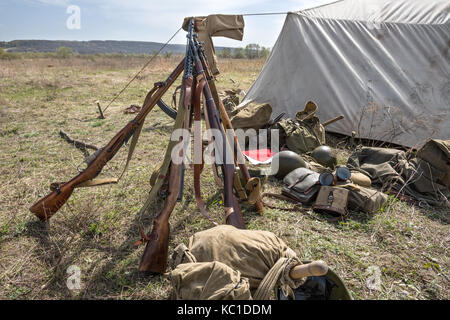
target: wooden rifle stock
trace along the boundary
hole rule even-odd
[[[204,70],[209,79],[208,82],[211,91],[215,102],[218,107],[222,120],[226,129],[230,130],[233,137],[233,142],[229,143],[233,143],[235,148],[235,161],[238,165],[242,173],[245,182],[249,181],[251,177],[247,167],[243,161],[236,156],[238,155],[244,157],[230,119],[222,102],[218,95],[214,80],[212,77],[207,63],[204,54],[200,54],[200,58],[202,62]],[[260,197],[256,198],[255,206],[256,210],[261,214],[265,213],[264,212],[264,207],[262,201]]]
[[[334,118],[327,121],[323,123],[322,124],[323,127],[325,127],[337,121],[344,119],[344,116],[342,115],[339,116]]]
[[[168,255],[168,249],[170,229],[169,218],[177,202],[181,180],[180,179],[182,164],[176,164],[172,163],[170,168],[169,179],[169,193],[167,199],[166,197],[164,208],[154,220],[153,227],[151,234],[144,239],[148,241],[145,248],[139,267],[139,271],[154,273],[165,273]]]
[[[157,84],[149,93],[146,98],[142,109],[139,114],[114,136],[110,142],[103,148],[98,150],[96,157],[90,162],[85,170],[66,183],[59,185],[57,189],[38,201],[30,207],[30,211],[36,215],[40,220],[47,220],[63,206],[71,195],[74,189],[79,185],[96,177],[101,171],[107,162],[112,159],[125,142],[126,143],[133,134],[137,128],[141,125],[145,118],[159,100],[178,77],[184,69],[184,58],[170,75],[165,82]]]
[[[144,272],[157,273],[161,273],[165,272],[167,261],[170,230],[169,219],[171,214],[175,207],[180,191],[181,181],[180,177],[182,173],[183,163],[174,163],[171,158],[164,161],[170,161],[170,165],[168,183],[168,195],[165,201],[164,207],[155,219],[153,224],[153,228],[149,236],[143,235],[143,240],[148,240],[139,267],[139,271]],[[192,67],[192,59],[189,53],[189,47],[187,47],[182,85],[182,89],[179,104],[180,108],[176,119],[176,127],[181,127],[185,129],[190,126],[190,122],[192,99],[193,82]],[[169,147],[166,152],[166,156],[170,153],[171,157],[174,150]],[[179,155],[184,157],[182,148]],[[181,108],[184,108],[182,113]]]
[[[191,38],[190,44],[194,57],[194,63],[197,73],[204,78],[200,81],[205,81],[203,88],[203,95],[204,93],[206,107],[211,128],[219,131],[222,138],[222,158],[223,162],[222,167],[224,178],[224,202],[226,219],[226,223],[241,229],[245,229],[245,223],[243,220],[238,201],[237,200],[233,192],[233,182],[235,169],[234,162],[230,163],[229,152],[233,152],[228,143],[226,135],[218,117],[217,108],[212,95],[202,63],[200,60],[197,49]],[[230,161],[234,161],[232,157]]]

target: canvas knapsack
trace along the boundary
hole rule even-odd
[[[236,296],[246,297],[245,289],[239,292],[229,291],[226,295],[223,290],[224,285],[229,289],[241,279],[244,288],[248,284],[252,299],[263,300],[269,299],[276,287],[280,287],[287,292],[287,287],[296,288],[303,283],[304,279],[293,280],[289,275],[290,269],[301,262],[294,251],[287,246],[285,242],[272,233],[267,231],[238,229],[230,225],[220,225],[210,229],[196,233],[189,240],[189,245],[180,244],[174,251],[171,261],[173,270],[169,275],[172,282],[174,292],[173,297],[188,297],[192,299],[199,299],[206,296],[224,299],[231,299]],[[226,283],[209,281],[210,277],[220,274]],[[187,293],[193,285],[200,289],[194,294]],[[195,278],[197,283],[187,281]],[[191,264],[208,263],[196,266]]]
[[[315,116],[318,109],[317,105],[310,100],[306,105],[304,110],[297,113],[295,119],[284,119],[277,124],[277,128],[280,129],[280,145],[285,144],[290,150],[300,154],[311,152],[317,147],[325,144],[325,129],[320,123],[319,118]]]

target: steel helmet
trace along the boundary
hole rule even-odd
[[[332,150],[329,146],[323,145],[314,149],[311,155],[318,163],[326,167],[333,168],[337,163],[337,159]]]
[[[296,153],[292,151],[286,150],[287,151],[282,151],[278,153],[273,157],[272,162],[272,173],[279,179],[283,179],[287,174],[296,169],[300,167],[308,168],[307,163]],[[278,163],[278,169],[277,171],[274,164]]]

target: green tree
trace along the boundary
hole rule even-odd
[[[245,58],[245,53],[243,48],[235,48],[233,54],[233,58],[237,59],[241,59]]]
[[[270,54],[270,48],[261,47],[260,55],[262,55],[259,57],[266,59],[267,59],[267,58]]]
[[[260,53],[261,47],[257,44],[249,44],[245,47],[244,52],[245,50],[245,57],[249,59],[255,59],[260,57]]]
[[[62,47],[58,47],[56,51],[56,55],[58,58],[65,59],[71,56],[73,53],[72,49],[64,46],[60,46]]]

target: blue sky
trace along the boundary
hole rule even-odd
[[[286,0],[280,1],[258,0],[191,0],[187,1],[173,0],[26,0],[0,0],[0,41],[8,41],[18,39],[80,40],[124,40],[165,42],[180,26],[184,17],[204,15],[219,13],[230,14],[293,11],[331,2],[331,0]],[[276,16],[252,16],[244,18],[246,23],[243,42],[221,38],[214,38],[215,45],[230,46],[244,46],[249,43],[257,43],[264,46],[272,47],[282,27],[285,15]],[[71,30],[66,27],[66,22],[70,15],[66,11],[69,5],[78,5],[81,11],[81,28],[77,30]],[[185,35],[181,32],[171,43],[185,43]]]

